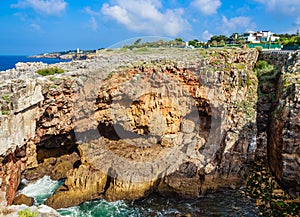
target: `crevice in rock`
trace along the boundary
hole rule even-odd
[[[216,161],[218,165],[220,165],[222,161],[224,151],[226,146],[226,143],[227,131],[223,136],[218,149],[216,153],[215,154],[214,159],[215,157],[215,163]]]
[[[102,194],[105,194],[106,192],[109,188],[113,179],[112,178],[111,176],[113,175],[112,172],[113,174],[112,170],[114,169],[110,168],[109,168],[106,181],[105,184],[104,189]]]
[[[122,139],[137,139],[142,137],[143,139],[147,139],[153,137],[159,138],[159,137],[149,134],[143,135],[137,134],[137,133],[126,130],[124,128],[121,124],[113,124],[115,125],[109,124],[107,125],[103,123],[100,123],[98,126],[98,130],[100,135],[107,139],[116,141]],[[138,126],[137,129],[142,129],[145,131],[149,131],[147,126]]]
[[[21,175],[25,178],[29,180],[35,180],[42,177],[46,175],[50,176],[52,179],[57,180],[65,178],[68,171],[72,169],[77,168],[81,165],[80,153],[77,147],[76,138],[73,130],[68,133],[56,135],[46,135],[41,138],[39,143],[36,146],[36,162],[38,164],[28,169]]]
[[[37,157],[38,163],[43,163],[44,159],[53,157],[55,158],[75,152],[79,155],[79,152],[77,148],[76,139],[74,131],[73,130],[70,132],[65,134],[53,135],[47,135],[41,138],[41,139],[40,143],[36,144],[37,148]]]
[[[262,72],[257,73],[258,83],[257,96],[258,94],[257,109],[257,116],[256,120],[257,124],[257,147],[255,159],[261,161],[267,161],[267,149],[269,138],[268,138],[270,133],[269,131],[270,127],[271,115],[273,111],[276,106],[276,92],[277,92],[279,77],[280,79],[282,69],[288,60],[288,54],[276,54],[266,53],[260,52],[258,59],[258,61],[262,60],[267,62],[269,64],[274,66],[273,70],[266,72],[262,71]]]

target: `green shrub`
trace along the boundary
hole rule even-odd
[[[255,64],[255,68],[258,69],[263,69],[267,68],[268,64],[267,62],[263,60],[261,60],[257,61],[257,63]]]
[[[2,96],[2,98],[6,103],[10,103],[10,96],[7,94],[6,94]]]
[[[263,47],[261,46],[255,46],[255,50],[256,48],[260,54],[261,53],[263,49]]]
[[[49,87],[53,89],[57,88],[57,85],[56,84],[53,84]]]
[[[18,212],[18,216],[21,217],[36,217],[38,215],[38,211],[32,212],[29,210],[29,208],[24,209],[26,210],[22,210]]]
[[[64,70],[56,67],[52,67],[54,68],[47,68],[38,70],[37,72],[39,75],[46,76],[51,75],[64,73]]]
[[[11,112],[7,110],[3,110],[2,112],[1,110],[2,115],[9,115],[10,113]]]

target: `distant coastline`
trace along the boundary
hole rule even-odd
[[[28,56],[28,58],[35,59],[58,59],[65,60],[82,59],[86,59],[87,57],[87,55],[85,54],[78,54],[80,55],[74,54],[63,54],[63,55],[56,53],[58,54],[54,53],[56,54],[43,54]]]
[[[48,53],[40,54],[36,55],[28,56],[28,58],[32,58],[41,59],[45,58],[52,59],[71,60],[79,60],[88,59],[94,57],[97,53],[97,51],[95,50],[87,50],[83,51],[78,49],[76,50],[72,50],[61,52]]]
[[[41,62],[49,64],[52,64],[62,62],[67,62],[71,60],[67,59],[63,59],[57,58],[52,57],[52,58],[45,57],[35,58],[34,56],[16,55],[0,55],[0,71],[3,71],[15,68],[15,64],[19,62]]]

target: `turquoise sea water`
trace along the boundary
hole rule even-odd
[[[8,69],[14,68],[16,63],[19,62],[42,62],[50,64],[69,61],[69,60],[54,59],[48,58],[27,58],[27,56],[13,55],[4,56],[6,55],[0,55],[0,71],[4,71]]]
[[[124,201],[109,202],[103,199],[87,202],[80,205],[64,209],[59,209],[58,211],[62,216],[75,217],[155,217],[174,217],[176,213],[185,214],[190,214],[194,217],[232,216],[239,217],[254,217],[258,216],[258,210],[250,199],[242,195],[236,191],[228,191],[224,192],[216,192],[216,193],[204,196],[196,200],[184,201],[173,200],[164,198],[158,195],[154,194],[144,199],[132,202]],[[42,204],[64,181],[52,181],[49,177],[45,177],[33,183],[27,183],[25,187],[19,192],[28,196],[35,197],[35,204]]]

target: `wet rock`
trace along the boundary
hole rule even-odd
[[[74,152],[70,154],[65,154],[59,157],[53,157],[47,158],[41,163],[36,167],[26,171],[23,173],[23,177],[27,179],[28,180],[35,180],[47,175],[51,177],[51,179],[56,180],[63,179],[61,178],[66,178],[67,174],[67,172],[77,167],[77,162],[81,161],[80,160],[78,153]]]
[[[54,195],[49,198],[45,203],[47,205],[55,209],[73,206],[79,205],[80,203],[91,200],[102,198],[105,188],[107,180],[107,175],[100,172],[96,170],[91,167],[85,165],[81,165],[79,168],[72,170],[68,172],[66,182],[65,180],[65,185],[61,187],[56,191]]]
[[[28,206],[32,206],[34,202],[34,198],[30,197],[25,196],[27,195],[21,194],[19,195],[18,196],[14,198],[13,205],[19,205],[24,204]]]
[[[158,188],[158,192],[162,195],[169,198],[189,199],[196,198],[201,194],[201,182],[200,177],[198,174],[197,168],[195,164],[188,162],[189,163],[182,164],[179,168],[179,170],[165,177],[161,180],[159,185]]]
[[[105,194],[105,198],[109,200],[109,201],[124,200],[135,200],[147,197],[149,195],[154,191],[158,182],[157,180],[150,181],[146,182],[145,181],[141,182],[133,182],[125,180],[120,180],[113,178],[110,183],[110,187],[106,190]]]

